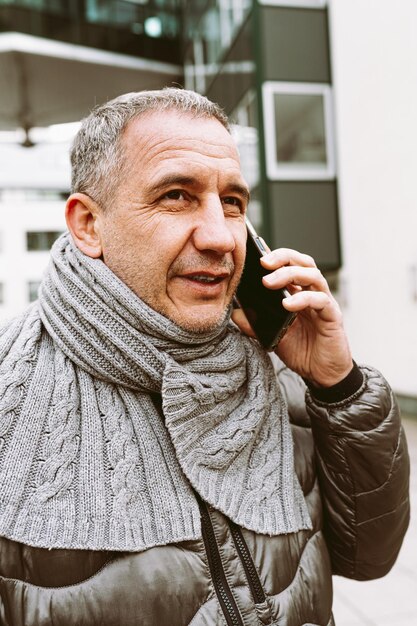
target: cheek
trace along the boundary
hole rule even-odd
[[[162,263],[166,266],[171,266],[179,258],[185,255],[191,254],[195,254],[195,250],[193,246],[193,228],[190,219],[182,216],[174,216],[170,221],[165,223],[158,233],[153,245],[158,251]]]
[[[116,219],[112,222],[108,220],[101,232],[103,255],[103,259],[106,265],[123,280],[127,281],[131,281],[132,276],[139,273],[139,268],[143,267],[146,256],[140,236],[132,229],[126,228],[121,219]]]
[[[109,256],[116,258],[137,257],[144,249],[147,238],[143,236],[143,230],[139,223],[132,223],[124,213],[114,211],[101,225],[101,235],[103,244],[104,256]]]
[[[246,255],[246,226],[244,232],[239,231],[235,237],[236,245],[234,253],[234,258],[236,269],[241,272],[243,269],[244,264]]]
[[[98,226],[99,232],[105,254],[105,251],[120,245],[120,242],[123,241],[123,236],[127,229],[123,227],[123,222],[121,219],[119,214],[113,209],[104,215],[102,219],[99,221]]]

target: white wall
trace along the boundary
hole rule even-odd
[[[32,148],[23,148],[17,145],[0,143],[0,281],[3,285],[3,304],[0,303],[0,321],[21,312],[28,305],[28,282],[40,281],[49,258],[49,252],[37,251],[27,252],[26,231],[62,231],[66,229],[64,217],[65,200],[53,199],[46,194],[42,197],[43,190],[68,190],[70,186],[69,142],[53,143],[41,143]]]
[[[70,161],[69,156],[70,142],[48,142],[47,129],[43,133],[37,132],[41,142],[30,148],[24,148],[19,145],[4,143],[0,135],[0,188],[13,188],[70,189]],[[73,127],[75,125],[67,125]]]
[[[26,251],[26,231],[65,231],[64,208],[66,202],[46,199],[30,201],[19,196],[18,192],[10,192],[2,196],[0,203],[0,235],[1,239],[0,258],[0,281],[3,285],[4,304],[0,306],[0,321],[9,318],[23,310],[29,304],[28,293],[28,282],[35,282],[41,279],[49,259],[49,252],[41,251]]]
[[[417,265],[417,0],[330,0],[329,4],[336,114],[341,222],[344,262],[341,299],[344,304],[345,318],[355,357],[359,362],[367,362],[381,369],[398,392],[417,396],[417,278],[412,281],[412,268]]]

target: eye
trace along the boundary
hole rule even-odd
[[[164,194],[163,197],[164,199],[175,200],[181,200],[185,199],[184,191],[180,190],[171,190]]]
[[[233,196],[227,196],[222,199],[222,202],[230,207],[230,210],[239,211],[237,212],[241,213],[245,211],[245,205],[241,198]]]

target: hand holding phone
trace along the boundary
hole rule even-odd
[[[269,289],[263,285],[262,278],[270,272],[260,264],[260,258],[269,252],[263,241],[257,234],[250,222],[246,220],[248,234],[247,239],[247,247],[245,264],[241,279],[236,294],[236,299],[239,305],[244,312],[259,342],[269,351],[274,350],[297,315],[286,310],[281,301],[290,294],[286,289],[279,289],[275,290]]]

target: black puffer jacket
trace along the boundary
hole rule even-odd
[[[201,540],[150,549],[142,553],[115,553],[69,550],[47,550],[25,546],[4,538],[0,540],[0,625],[5,626],[258,626],[269,624],[278,626],[333,626],[331,573],[360,579],[383,576],[394,563],[408,523],[408,456],[395,401],[385,380],[374,370],[364,368],[364,384],[353,396],[339,403],[325,404],[313,400],[298,377],[285,368],[278,375],[287,396],[294,435],[296,469],[305,494],[313,524],[313,530],[273,537],[261,536],[232,524],[220,513],[200,502],[203,532]]]

